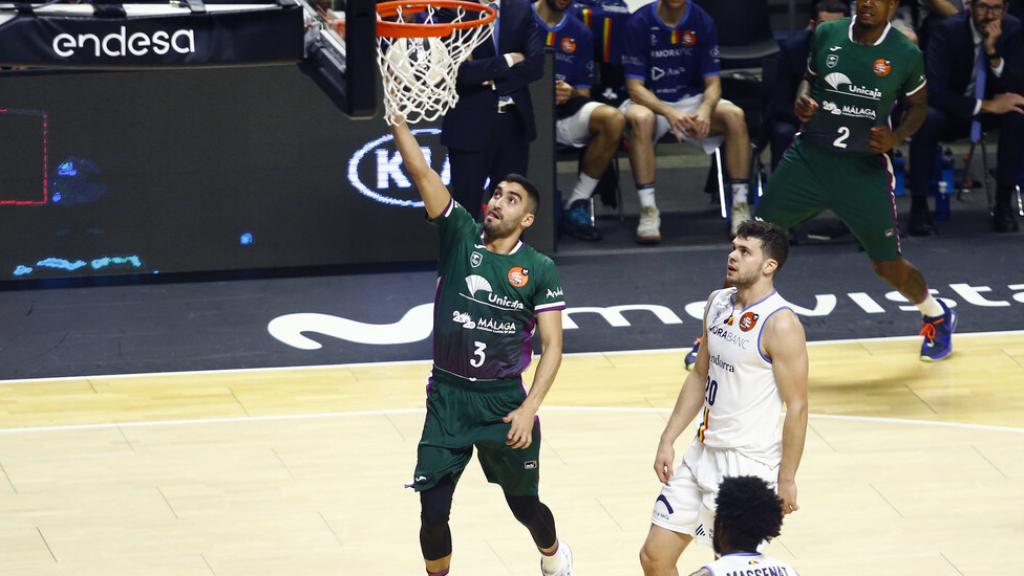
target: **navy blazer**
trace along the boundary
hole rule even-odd
[[[471,60],[464,62],[460,67],[457,78],[458,104],[444,116],[441,140],[444,145],[457,150],[478,151],[484,149],[492,133],[490,126],[496,120],[498,96],[511,96],[516,105],[514,110],[524,121],[527,143],[537,136],[528,84],[541,78],[544,72],[544,39],[534,19],[530,3],[526,0],[500,0],[499,15],[496,27],[501,52],[496,55],[493,36],[474,49]],[[521,52],[526,60],[512,67],[508,66],[503,54]],[[489,80],[493,82],[493,86],[483,84]]]
[[[973,36],[967,12],[961,12],[942,21],[934,30],[928,42],[926,62],[926,70],[929,105],[943,111],[952,116],[967,120],[971,119],[976,105],[976,98],[965,94],[971,79],[975,62]],[[997,43],[997,49],[1004,59],[1004,71],[999,79],[989,70],[986,79],[986,99],[997,93],[1019,90],[1024,60],[1022,56],[1024,39],[1021,33],[1021,21],[1008,14],[1003,17],[1001,37]]]
[[[796,93],[800,83],[805,77],[813,30],[804,29],[797,32],[782,45],[776,58],[778,63],[776,75],[768,89],[771,96],[769,107],[769,118],[775,122],[787,122],[796,126],[801,125],[794,112]]]

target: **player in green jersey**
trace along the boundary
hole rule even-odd
[[[395,122],[391,128],[406,169],[421,194],[428,217],[437,227],[440,236],[439,275],[434,308],[434,364],[427,390],[427,413],[419,447],[412,486],[421,496],[420,544],[429,576],[448,575],[452,549],[448,521],[455,487],[475,448],[488,481],[500,485],[514,517],[528,528],[541,554],[541,572],[546,576],[572,576],[572,555],[568,546],[557,538],[552,512],[538,498],[540,427],[537,411],[553,382],[561,362],[563,293],[553,261],[521,241],[521,234],[534,223],[539,198],[538,190],[522,176],[510,174],[496,185],[481,225],[453,199],[437,173],[428,165],[412,132],[404,122]],[[524,390],[521,375],[531,362],[533,330],[539,333],[543,350],[529,394]]]
[[[846,223],[871,259],[875,273],[919,308],[923,316],[921,360],[941,360],[952,353],[952,336],[957,320],[957,313],[931,295],[921,272],[902,257],[892,187],[894,178],[888,152],[919,129],[927,115],[927,89],[921,52],[903,35],[891,29],[889,22],[898,0],[856,0],[856,17],[821,23],[814,32],[806,77],[798,89],[795,113],[804,124],[799,135],[772,175],[757,211],[757,217],[788,229],[828,208]],[[902,99],[906,109],[898,129],[890,128],[890,112],[897,99]]]

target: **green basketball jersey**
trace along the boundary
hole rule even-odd
[[[924,87],[926,83],[922,53],[902,33],[889,26],[874,45],[861,44],[853,41],[853,20],[849,18],[819,23],[814,33],[808,63],[808,71],[813,77],[811,84],[811,96],[820,106],[801,131],[801,136],[820,146],[839,152],[872,153],[867,145],[870,129],[877,125],[886,125],[896,100],[905,95],[911,95]]]
[[[508,255],[489,252],[482,243],[483,229],[464,208],[452,200],[445,212],[435,220],[440,236],[439,276],[434,309],[433,365],[441,370],[468,379],[491,380],[517,378],[529,365],[532,358],[532,340],[537,313],[565,309],[564,296],[553,261],[521,241]]]

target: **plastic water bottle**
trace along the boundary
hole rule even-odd
[[[936,221],[948,221],[950,217],[950,197],[954,189],[955,184],[954,179],[954,158],[951,150],[947,148],[942,152],[941,168],[935,205],[935,213],[934,217]]]
[[[934,219],[937,221],[948,221],[950,217],[950,190],[947,182],[943,179],[938,182],[938,190],[935,205]]]
[[[906,194],[905,185],[905,160],[901,151],[897,149],[894,153],[893,158],[893,167],[895,180],[894,185],[894,195],[898,197],[904,196]]]
[[[953,153],[950,148],[945,148],[942,157],[942,164],[941,179],[947,183],[947,189],[951,194],[955,187],[955,161]]]

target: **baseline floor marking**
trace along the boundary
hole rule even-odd
[[[146,428],[222,424],[276,422],[423,414],[426,410],[422,408],[407,408],[343,412],[305,413],[265,416],[248,416],[215,418],[117,422],[0,428],[0,434],[118,429],[123,428]],[[809,418],[816,420],[825,420],[938,427],[1024,434],[1024,428],[956,422],[848,415],[810,414]],[[540,408],[542,413],[558,412],[563,413],[648,414],[671,414],[672,408],[637,407],[575,406],[552,406]]]
[[[231,373],[268,373],[292,370],[301,371],[372,367],[391,365],[398,366],[430,363],[430,359],[389,361],[335,364],[287,366],[186,371],[98,375],[70,376],[0,380],[0,386],[67,381],[72,380],[105,380],[135,378],[168,377],[199,375],[211,375]],[[691,346],[675,348],[668,348],[565,353],[562,357],[580,357],[608,355],[675,353],[688,352]],[[808,341],[809,346],[916,340],[921,339],[919,335]],[[955,338],[967,338],[983,336],[1011,336],[1024,335],[1024,330],[958,333]],[[536,355],[534,359],[539,359],[540,355]]]

